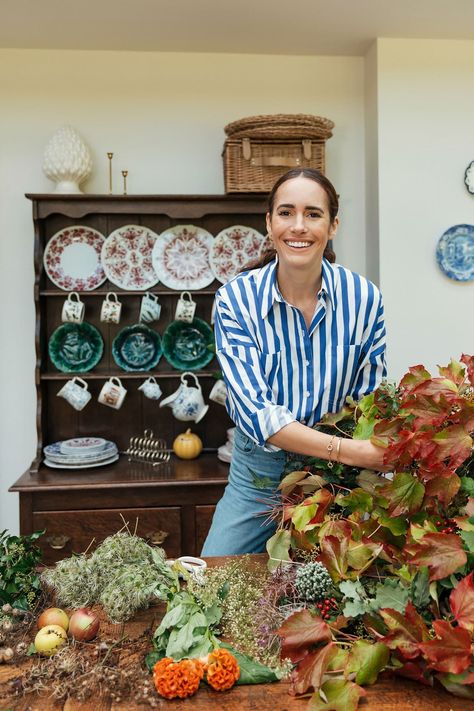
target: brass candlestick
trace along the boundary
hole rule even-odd
[[[107,156],[109,160],[109,194],[112,194],[112,164],[113,152],[107,152]]]
[[[126,195],[127,195],[127,182],[126,184],[128,174],[128,170],[123,170],[121,171],[123,178],[123,194]]]

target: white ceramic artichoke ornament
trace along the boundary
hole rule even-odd
[[[77,131],[72,126],[64,126],[57,130],[47,144],[44,153],[43,170],[47,177],[56,183],[55,193],[82,193],[79,185],[90,175],[92,168],[92,162],[89,149]]]

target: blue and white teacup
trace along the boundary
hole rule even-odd
[[[150,323],[159,320],[161,312],[161,304],[159,303],[158,296],[147,291],[142,298],[139,320],[142,323]]]
[[[161,397],[162,393],[161,387],[153,376],[151,376],[140,385],[138,389],[148,398],[152,400],[157,400]]]
[[[91,394],[88,390],[88,383],[79,377],[74,377],[73,379],[66,382],[65,384],[57,394],[57,396],[65,399],[72,407],[78,411],[80,411],[87,405],[91,398]]]

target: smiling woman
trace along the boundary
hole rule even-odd
[[[221,555],[264,551],[266,541],[274,532],[273,524],[255,518],[266,511],[269,500],[275,502],[276,492],[289,452],[327,459],[330,467],[337,461],[354,466],[383,470],[383,450],[366,441],[343,440],[312,429],[325,414],[339,410],[348,395],[357,400],[377,387],[385,374],[385,331],[382,300],[377,287],[366,279],[336,264],[328,243],[336,234],[338,223],[338,197],[335,189],[322,173],[310,169],[295,169],[280,177],[269,196],[267,227],[274,248],[260,264],[243,272],[219,289],[216,295],[216,350],[227,387],[227,409],[237,426],[228,485],[215,513],[212,525],[203,549],[203,555]]]

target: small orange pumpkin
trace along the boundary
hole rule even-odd
[[[201,439],[188,428],[186,432],[177,436],[173,443],[173,451],[180,459],[193,459],[199,456],[203,447]]]

